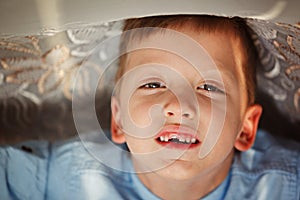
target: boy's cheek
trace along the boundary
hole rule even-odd
[[[135,99],[131,99],[127,107],[123,106],[121,107],[122,113],[121,111],[122,125],[122,130],[129,135],[138,138],[147,138],[154,137],[165,123],[164,117],[160,114],[162,109],[159,105],[155,104],[151,104],[150,102],[146,103]]]
[[[151,119],[150,112],[152,106],[154,106],[150,103],[140,102],[137,100],[132,100],[131,102],[128,110],[131,118],[133,122],[134,122],[140,125],[141,126],[145,126],[150,124],[152,120]]]

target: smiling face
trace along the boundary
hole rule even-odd
[[[174,30],[160,31],[152,34],[138,42],[132,42],[122,77],[117,85],[117,92],[112,100],[112,137],[115,142],[121,143],[126,141],[133,156],[136,171],[152,171],[162,177],[179,180],[185,180],[197,178],[206,174],[220,180],[224,179],[231,165],[234,147],[242,151],[248,149],[253,143],[258,122],[261,112],[260,105],[247,106],[246,80],[241,66],[242,54],[240,42],[228,33],[216,32],[212,33],[195,31],[188,24]]]

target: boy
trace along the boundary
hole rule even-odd
[[[134,30],[124,34],[122,50],[131,51],[123,56],[120,63],[120,70],[117,78],[127,74],[120,82],[115,96],[112,100],[112,139],[119,143],[126,142],[133,156],[134,169],[139,172],[145,170],[149,173],[139,173],[138,176],[142,183],[155,194],[164,199],[198,199],[205,196],[223,182],[228,175],[234,154],[233,147],[239,150],[244,151],[250,148],[254,141],[257,126],[262,109],[259,105],[253,104],[254,84],[255,52],[249,41],[245,28],[239,19],[230,20],[225,18],[180,16],[178,17],[161,17],[129,20],[125,26],[125,30]],[[199,48],[194,50],[194,45],[169,30],[152,30],[148,28],[142,30],[138,29],[152,26],[174,30],[185,34],[204,48],[209,55]],[[215,141],[208,145],[204,142],[207,137],[213,137],[217,135]],[[211,130],[209,126],[218,126],[216,122],[221,122],[224,113],[225,120],[217,129]],[[148,114],[153,106],[161,107],[151,111],[151,120]],[[152,154],[147,158],[143,158],[137,154]],[[182,76],[182,80],[176,74],[173,70]],[[203,149],[207,149],[211,151],[203,153]],[[157,165],[149,167],[150,163],[154,163]],[[173,48],[172,43],[176,44]],[[215,132],[220,131],[219,135]]]
[[[49,184],[48,195],[52,198],[62,197],[61,193],[67,197],[95,199],[265,199],[299,199],[299,165],[298,152],[285,150],[269,136],[263,133],[257,142],[257,149],[250,149],[254,142],[260,116],[262,112],[261,106],[254,103],[255,91],[255,70],[257,58],[246,24],[243,19],[206,16],[185,16],[164,16],[127,20],[122,37],[120,67],[116,76],[117,83],[111,105],[112,109],[111,129],[112,139],[115,143],[126,143],[131,154],[115,154],[113,147],[105,152],[113,157],[102,160],[102,165],[83,151],[80,143],[72,144],[72,148],[65,145],[54,152],[52,157],[57,157],[50,167]],[[106,161],[112,160],[122,167],[115,171]],[[61,180],[65,185],[56,185],[55,177],[68,177]],[[68,162],[68,173],[61,167],[60,161]],[[85,147],[92,148],[98,144],[90,144]],[[65,155],[65,149],[72,149],[69,153]],[[65,171],[61,175],[59,171]]]

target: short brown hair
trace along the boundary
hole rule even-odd
[[[234,34],[235,37],[239,39],[244,46],[244,58],[242,63],[243,67],[242,71],[243,71],[246,81],[247,92],[248,100],[248,105],[253,104],[255,100],[256,86],[256,68],[259,62],[257,51],[251,38],[251,34],[252,30],[247,25],[245,19],[238,17],[231,17],[233,18],[225,17],[214,16],[204,15],[171,15],[169,16],[156,16],[140,18],[135,18],[126,20],[123,29],[123,34],[121,40],[120,47],[120,51],[126,53],[123,55],[121,55],[119,62],[119,68],[116,76],[116,80],[120,79],[124,72],[125,67],[127,58],[126,50],[129,43],[135,38],[142,38],[147,36],[152,33],[148,29],[141,33],[141,31],[133,31],[125,32],[129,30],[145,28],[149,27],[166,28],[179,28],[183,27],[187,23],[192,23],[193,27],[196,31],[202,30],[207,32],[226,31]]]

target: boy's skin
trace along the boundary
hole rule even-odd
[[[192,65],[181,57],[172,53],[156,49],[144,49],[132,52],[128,56],[124,72],[124,77],[121,82],[119,92],[112,99],[112,121],[111,128],[113,141],[117,143],[126,142],[133,156],[134,169],[138,172],[143,172],[147,166],[155,162],[161,162],[156,170],[149,170],[144,173],[138,173],[139,180],[153,193],[163,199],[199,199],[215,189],[226,178],[233,160],[234,150],[245,151],[249,149],[254,142],[259,119],[262,112],[261,106],[256,104],[249,105],[247,101],[246,82],[240,61],[244,59],[242,45],[239,40],[228,32],[217,31],[209,33],[204,31],[200,32],[192,28],[193,24],[186,24],[172,29],[185,34],[204,48],[215,64],[221,75],[221,79],[213,75],[205,75],[209,65],[203,65],[209,56],[199,53],[198,58]],[[191,138],[196,138],[200,142],[193,148],[189,148],[189,145],[168,146],[164,146],[156,140],[162,131],[173,132],[178,135],[187,133]],[[221,120],[222,112],[225,116],[219,136],[209,152],[203,157],[199,156],[206,136],[213,136],[209,132],[209,127],[213,121]],[[166,33],[156,33],[137,43],[142,47],[149,44],[159,44],[163,41],[168,41],[172,36]],[[203,79],[210,85],[209,78],[219,80],[223,79],[223,84],[217,85],[218,89],[211,87],[212,91],[208,91]],[[135,129],[126,125],[131,122],[137,127],[150,127],[142,138],[139,132],[135,133]],[[167,76],[161,76],[167,68],[181,76],[181,81],[173,75]],[[182,98],[178,99],[180,95],[187,96],[184,92],[194,90],[195,98]],[[148,71],[152,77],[145,81],[141,78],[132,78],[137,77],[147,76]],[[138,155],[150,155],[147,162]],[[138,76],[134,73],[140,68],[144,72]],[[176,84],[185,81],[191,85],[181,84],[179,88]],[[135,87],[130,92],[126,95],[126,89]],[[159,131],[155,128],[151,129],[151,126],[161,126]]]

